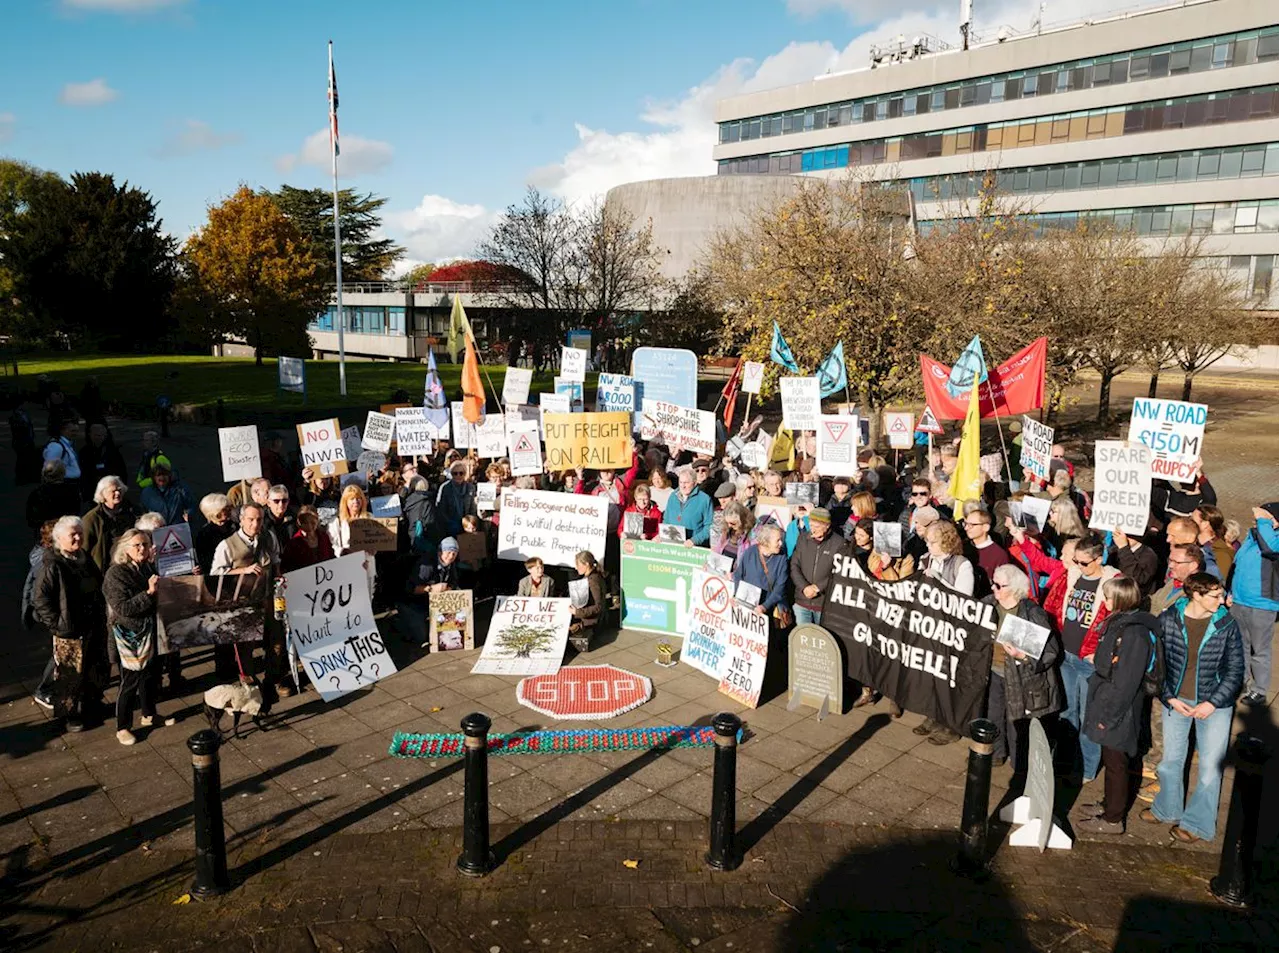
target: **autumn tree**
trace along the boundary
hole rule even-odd
[[[388,199],[369,193],[361,194],[350,188],[339,190],[340,223],[343,255],[343,282],[372,282],[386,278],[396,260],[404,254],[405,249],[389,239],[380,236],[382,221],[380,213]],[[322,188],[303,189],[285,184],[275,191],[264,190],[263,194],[271,197],[313,250],[320,263],[321,278],[332,285],[335,280],[335,268],[333,210],[333,192]]]
[[[186,298],[204,313],[206,330],[214,336],[240,339],[252,346],[259,365],[266,351],[297,354],[311,348],[305,326],[326,307],[329,295],[323,267],[312,246],[270,197],[242,186],[234,195],[210,209],[208,223],[188,240],[184,249],[184,265],[190,283]]]
[[[1190,401],[1195,377],[1230,354],[1242,356],[1247,347],[1275,340],[1275,320],[1272,313],[1259,310],[1237,278],[1216,263],[1192,254],[1202,243],[1188,243],[1185,248],[1166,251],[1160,258],[1166,265],[1168,289],[1166,304],[1156,335],[1168,351],[1170,365],[1183,371],[1182,401]]]
[[[435,263],[425,262],[415,266],[403,275],[401,280],[411,288],[427,284],[438,267]]]

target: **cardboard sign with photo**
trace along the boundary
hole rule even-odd
[[[812,508],[818,506],[819,488],[819,483],[803,482],[793,482],[784,485],[784,498],[790,507],[807,506]]]
[[[687,539],[687,528],[681,525],[673,524],[661,523],[658,528],[658,539],[665,542],[682,543]]]

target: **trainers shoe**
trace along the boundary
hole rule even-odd
[[[122,745],[130,746],[135,744],[137,740],[131,731],[127,729],[121,729],[116,732],[117,741]]]
[[[52,711],[54,707],[52,699],[48,695],[38,692],[37,692],[32,695],[34,702],[47,710]]]
[[[1266,696],[1262,692],[1256,691],[1250,691],[1242,697],[1242,701],[1247,705],[1254,707],[1265,707],[1267,703]]]
[[[1153,780],[1142,785],[1137,794],[1137,798],[1145,802],[1149,803],[1153,802],[1160,789],[1160,784],[1158,780]]]
[[[140,727],[153,727],[155,720],[155,716],[142,716],[140,719]],[[163,726],[172,726],[176,724],[176,718],[171,717],[167,717],[160,720]]]
[[[1111,822],[1106,820],[1101,816],[1080,821],[1075,825],[1078,832],[1097,834],[1119,835],[1123,834],[1125,829],[1123,822]]]

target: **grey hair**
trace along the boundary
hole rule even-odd
[[[283,493],[285,496],[287,501],[289,497],[289,490],[287,486],[283,484],[270,485],[269,494],[278,494]]]
[[[783,531],[775,524],[770,523],[759,527],[756,532],[757,544],[767,542],[780,541],[783,537]]]
[[[136,528],[125,531],[119,538],[112,549],[111,560],[112,564],[123,564],[129,562],[130,558],[127,552],[127,548],[133,540],[140,536],[146,538],[150,543],[150,534],[143,530]]]
[[[200,512],[208,519],[230,506],[230,502],[227,496],[222,493],[209,493],[200,500],[199,507]]]
[[[1074,502],[1065,496],[1061,496],[1050,503],[1050,514],[1054,519],[1054,528],[1060,538],[1071,537],[1083,537],[1088,532],[1081,518],[1078,510]]]
[[[72,530],[79,530],[83,535],[83,521],[77,516],[66,515],[59,518],[55,524],[52,531],[51,536],[56,548],[62,548],[57,546],[58,542],[64,535]]]
[[[134,528],[141,531],[149,532],[161,528],[166,525],[166,520],[164,516],[157,512],[149,512],[142,515],[136,522]]]
[[[1072,477],[1065,467],[1055,472],[1052,479],[1053,486],[1060,489],[1067,490],[1071,488],[1072,484]]]
[[[422,475],[415,475],[406,482],[406,489],[411,492],[416,491],[425,491],[429,489],[428,481]]]
[[[735,490],[740,491],[749,490],[754,491],[755,487],[755,483],[752,477],[746,474],[741,474],[734,480]]]
[[[684,465],[677,468],[675,476],[676,474],[677,481],[686,476],[696,485],[697,483],[697,479],[692,467],[688,465]]]
[[[98,482],[93,499],[97,503],[101,504],[104,500],[106,492],[109,488],[114,486],[119,487],[122,493],[126,492],[127,488],[123,481],[117,476],[113,475],[103,476]]]
[[[1030,590],[1030,582],[1028,576],[1014,564],[1006,563],[997,567],[992,574],[993,582],[999,583],[1004,589],[1015,592],[1020,600],[1028,598]]]
[[[41,472],[41,476],[42,482],[49,483],[64,481],[66,474],[66,468],[64,463],[60,460],[52,460],[44,462]]]

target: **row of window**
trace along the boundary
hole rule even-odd
[[[1132,229],[1142,236],[1158,237],[1190,235],[1273,233],[1280,230],[1280,204],[1275,200],[1262,200],[1113,209],[1087,210],[1030,214],[1024,217],[1040,232],[1056,228],[1074,228],[1082,220],[1110,222],[1118,229]],[[920,222],[919,227],[922,233],[949,226],[956,219],[938,219]]]
[[[718,164],[718,174],[790,174],[852,166],[1000,150],[1113,137],[1138,133],[1280,117],[1280,96],[1275,85],[1040,117],[883,139],[868,140],[826,147],[721,160]]]
[[[1236,283],[1254,297],[1260,299],[1267,299],[1273,296],[1275,288],[1275,277],[1278,255],[1262,255],[1260,256],[1212,256],[1205,259],[1206,264],[1225,268]]]
[[[1230,179],[1280,174],[1280,142],[1159,154],[1139,155],[1072,163],[994,170],[996,190],[1007,194],[1036,193]],[[972,198],[980,192],[987,174],[981,172],[968,172],[954,175],[918,177],[908,180],[910,188],[918,202]]]
[[[405,307],[369,306],[344,306],[345,330],[352,333],[404,335],[405,330]],[[327,310],[319,315],[309,323],[308,330],[319,331],[336,331],[337,305],[330,305]]]
[[[723,144],[944,111],[1176,75],[1275,60],[1280,49],[1280,36],[1274,26],[1267,28],[1028,70],[1006,73],[963,82],[928,87],[786,112],[719,123],[719,141]]]

